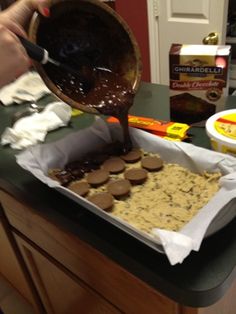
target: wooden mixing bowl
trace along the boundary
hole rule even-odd
[[[36,12],[31,21],[29,29],[29,39],[33,42],[47,49],[51,57],[76,69],[77,64],[89,62],[91,67],[109,68],[113,72],[117,74],[129,84],[134,93],[138,90],[141,77],[141,59],[139,47],[133,34],[126,23],[112,8],[98,0],[52,0],[50,10],[50,17],[46,18]],[[100,113],[94,108],[83,104],[69,92],[71,90],[64,90],[57,81],[58,79],[55,66],[43,65],[34,61],[35,67],[49,89],[62,100],[73,107],[89,113]],[[60,73],[60,81],[69,80],[66,72],[64,78]]]

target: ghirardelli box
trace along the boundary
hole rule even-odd
[[[189,124],[205,120],[216,112],[224,110],[225,103],[225,99],[228,94],[228,76],[229,62],[231,46],[227,45],[191,45],[173,44],[170,49],[169,58],[170,84],[170,106],[171,120],[174,121],[187,123]]]

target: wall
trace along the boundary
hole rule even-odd
[[[116,10],[125,20],[132,30],[136,38],[139,45],[142,57],[143,68],[142,79],[144,81],[150,81],[150,68],[149,47],[148,28],[147,5],[147,0],[115,0],[115,6]]]

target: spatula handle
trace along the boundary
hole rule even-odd
[[[45,64],[49,61],[48,60],[49,55],[47,50],[37,45],[22,37],[18,35],[17,36],[26,50],[28,55],[30,58],[43,64]]]

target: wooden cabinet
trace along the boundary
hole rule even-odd
[[[1,249],[0,258],[0,273],[17,289],[19,293],[23,295],[26,300],[34,306],[34,299],[31,292],[23,271],[20,265],[19,258],[13,247],[14,247],[14,243],[12,242],[13,238],[11,234],[7,230],[7,226],[5,225],[4,218],[0,216],[0,251]]]
[[[32,276],[34,282],[38,290],[45,307],[47,314],[76,314],[80,313],[93,314],[117,314],[121,312],[100,296],[79,279],[55,263],[47,254],[43,254],[37,249],[16,235],[17,242],[23,255]]]
[[[32,249],[27,257],[25,253],[27,250],[22,251],[22,244],[21,250],[34,280],[35,276],[32,272],[32,265],[37,265],[36,270],[42,269],[38,264],[40,258],[35,259],[36,251],[41,252],[48,255],[56,266],[67,275],[74,278],[78,281],[82,282],[91,289],[120,311],[124,313],[144,314],[142,313],[156,314],[157,309],[163,314],[178,314],[178,304],[159,293],[96,250],[73,235],[66,232],[34,212],[31,208],[17,201],[13,197],[1,192],[0,197],[9,222],[17,231],[18,237],[17,239],[19,243],[19,237],[25,238],[25,242],[31,242],[37,249],[32,253]],[[45,287],[46,277],[40,274],[40,279]],[[33,262],[30,267],[29,260],[29,256],[34,257]],[[60,297],[60,288],[53,292]],[[49,306],[45,302],[46,298],[42,298],[46,308]],[[40,257],[41,262],[44,259]]]
[[[51,314],[91,314],[116,314],[120,313],[133,314],[158,314],[234,314],[236,303],[234,296],[236,289],[236,283],[229,289],[225,297],[212,306],[204,308],[195,308],[187,307],[177,303],[161,294],[130,273],[89,245],[82,241],[77,237],[60,228],[36,212],[30,207],[4,192],[0,191],[0,199],[9,223],[12,229],[12,233],[20,253],[25,263],[34,286],[36,289],[44,308],[37,312]],[[13,281],[13,285],[17,286],[17,282]]]

